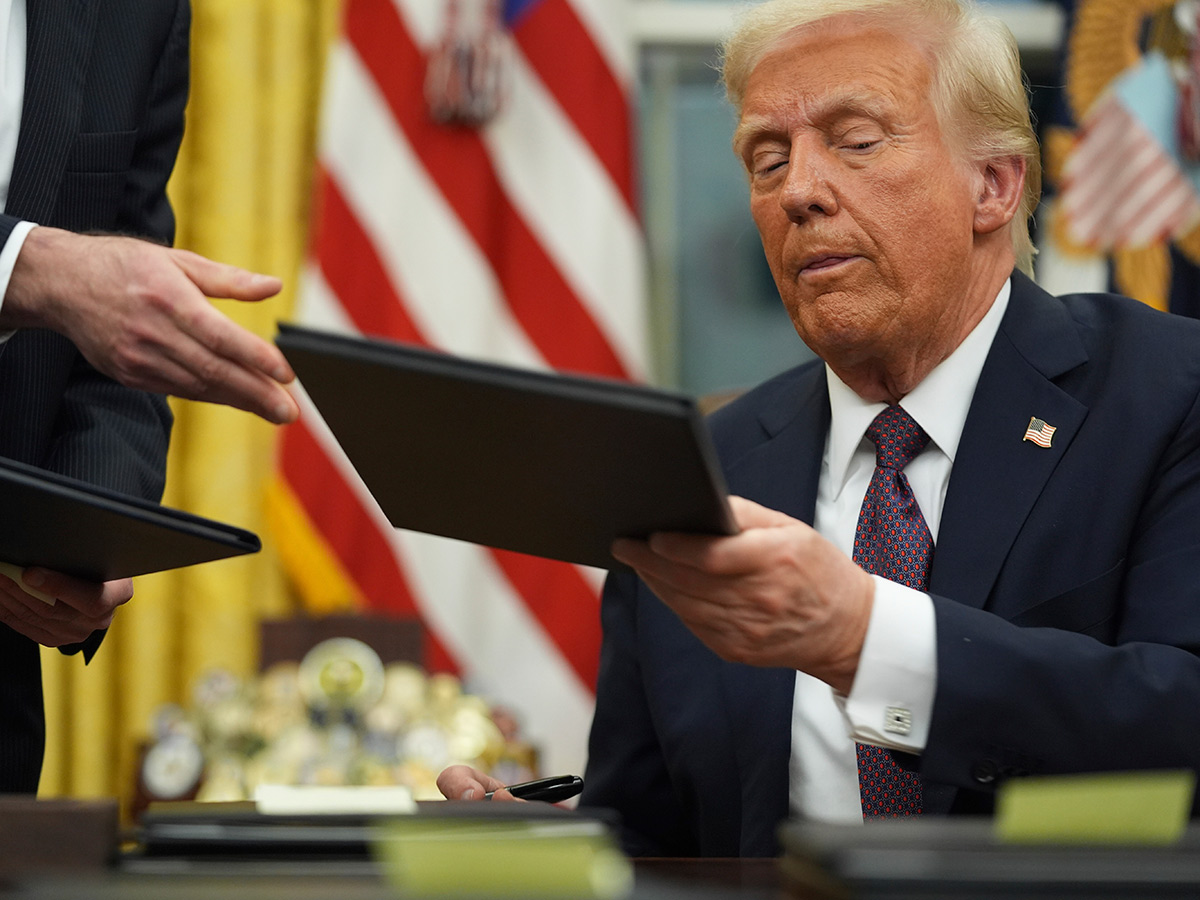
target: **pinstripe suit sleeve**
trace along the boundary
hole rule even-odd
[[[13,231],[22,220],[17,217],[11,216],[0,213],[0,252],[2,252],[5,245],[11,236]],[[6,346],[6,341],[0,343],[0,355],[2,355]],[[0,306],[2,306],[2,295],[0,295]]]
[[[189,88],[189,42],[191,15],[188,0],[177,0],[174,19],[150,86],[150,98],[146,117],[139,128],[133,163],[126,179],[124,197],[113,231],[148,236],[167,244],[174,243],[175,220],[166,192],[166,185],[174,166],[183,135],[185,110]]]
[[[165,459],[172,419],[165,397],[128,389],[107,378],[78,356],[62,399],[46,468],[152,500],[160,499],[165,481]],[[175,220],[165,189],[182,139],[188,84],[190,10],[186,0],[178,0],[174,20],[151,84],[147,113],[138,131],[133,160],[126,178],[122,204],[114,221],[114,231],[144,236],[168,244],[173,243]],[[82,651],[89,660],[104,636],[100,631],[83,643],[60,648],[66,653]]]
[[[8,215],[0,214],[0,249],[8,239],[16,225],[21,221],[18,217]]]
[[[99,373],[79,357],[64,394],[47,467],[122,491],[156,500],[161,496],[165,474],[165,451],[172,419],[164,398],[121,387]],[[146,112],[138,128],[132,161],[125,178],[121,205],[111,221],[115,232],[140,235],[169,245],[174,239],[174,217],[165,190],[182,138],[188,86],[190,12],[186,0],[179,1],[149,89]]]

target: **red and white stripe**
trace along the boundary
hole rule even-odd
[[[1146,247],[1184,234],[1200,222],[1200,197],[1179,164],[1112,92],[1092,106],[1081,129],[1075,148],[1065,165],[1061,202],[1072,241],[1097,251]]]
[[[428,113],[423,89],[427,55],[442,37],[444,3],[431,0],[347,0],[345,33],[330,55],[321,138],[319,208],[313,252],[296,315],[305,324],[353,333],[386,336],[504,363],[639,379],[644,372],[643,249],[634,201],[629,95],[634,56],[623,27],[624,4],[613,0],[543,0],[516,24],[508,101],[497,118],[479,130],[436,124]],[[546,771],[578,771],[583,764],[599,645],[598,593],[602,572],[391,528],[318,416],[310,409],[284,436],[282,474],[322,536],[373,608],[422,618],[447,661],[461,670],[470,688],[519,712],[527,735],[542,746]]]

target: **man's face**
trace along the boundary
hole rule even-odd
[[[929,97],[932,68],[918,47],[882,29],[856,30],[843,20],[794,32],[762,59],[750,76],[735,144],[749,174],[752,212],[781,297],[802,340],[837,370],[857,367],[895,369],[895,360],[944,359],[962,338],[968,291],[975,205],[984,176],[948,150]]]

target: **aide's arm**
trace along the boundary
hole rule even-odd
[[[230,323],[209,306],[203,291],[255,300],[278,291],[278,283],[168,249],[174,233],[174,218],[165,190],[182,137],[187,98],[189,17],[188,0],[176,0],[170,29],[149,80],[149,93],[117,208],[98,210],[102,220],[89,220],[88,203],[73,203],[72,229],[101,228],[146,238],[85,236],[47,227],[33,228],[16,257],[0,317],[0,328],[46,326],[71,339],[79,347],[57,407],[49,445],[34,462],[45,468],[154,501],[161,496],[171,415],[163,397],[117,383],[110,375],[134,385],[234,403],[278,422],[296,417],[294,402],[276,382],[291,377],[276,349]],[[55,573],[42,572],[42,590],[59,599],[52,607],[29,595],[8,578],[0,579],[0,620],[34,641],[70,652],[93,652],[114,611],[133,594],[128,579],[93,585]],[[17,245],[11,238],[20,221],[12,215],[0,215],[0,240],[11,252]],[[61,338],[37,331],[27,337],[42,348]],[[235,374],[229,374],[221,354],[232,354]],[[174,379],[174,384],[155,383],[154,378]],[[26,584],[38,573],[25,572]]]
[[[218,312],[206,298],[213,296],[253,302],[276,295],[281,286],[278,279],[218,263],[189,252],[126,237],[81,235],[59,229],[38,227],[29,234],[18,257],[0,314],[0,326],[6,328],[43,327],[66,335],[95,368],[127,387],[228,405],[252,412],[274,423],[292,422],[298,415],[298,405],[283,386],[295,378],[279,350]]]
[[[278,293],[280,281],[165,247],[173,242],[175,219],[165,190],[183,137],[189,73],[190,6],[186,0],[162,0],[174,7],[152,70],[129,76],[146,79],[148,90],[143,114],[136,124],[136,143],[120,189],[118,205],[41,224],[69,226],[74,232],[39,226],[29,233],[16,259],[0,311],[0,328],[46,327],[68,337],[96,369],[127,387],[235,406],[279,424],[296,419],[299,407],[283,386],[294,378],[279,349],[233,323],[213,308],[206,297],[258,301]],[[18,219],[0,214],[0,241],[6,248]],[[129,41],[157,40],[154,36],[130,33]],[[96,231],[145,238],[95,236]],[[89,209],[78,201],[69,210]]]

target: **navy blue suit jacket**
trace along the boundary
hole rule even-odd
[[[1200,322],[1166,316],[1128,299],[1104,295],[1050,296],[1016,273],[1011,299],[977,385],[949,483],[929,580],[936,616],[938,680],[927,750],[905,760],[925,778],[925,810],[932,813],[989,812],[997,783],[1019,775],[1200,765]],[[778,852],[777,827],[787,816],[793,671],[727,664],[710,652],[634,576],[613,574],[606,587],[602,609],[605,633],[583,803],[620,812],[630,852],[653,855],[764,856]],[[811,523],[829,415],[824,366],[813,362],[770,380],[713,415],[711,427],[731,491]],[[1057,427],[1049,450],[1021,439],[1033,415]]]
[[[25,95],[9,196],[0,223],[0,245],[20,219],[71,230],[126,233],[171,243],[175,221],[164,190],[181,141],[188,84],[189,6],[187,0],[26,0],[28,25]],[[164,398],[127,389],[95,371],[65,337],[45,330],[22,330],[0,347],[0,455],[155,501],[162,495],[171,415]],[[45,736],[38,645],[0,624],[0,792],[36,791]],[[90,655],[99,643],[99,634],[77,648]]]

